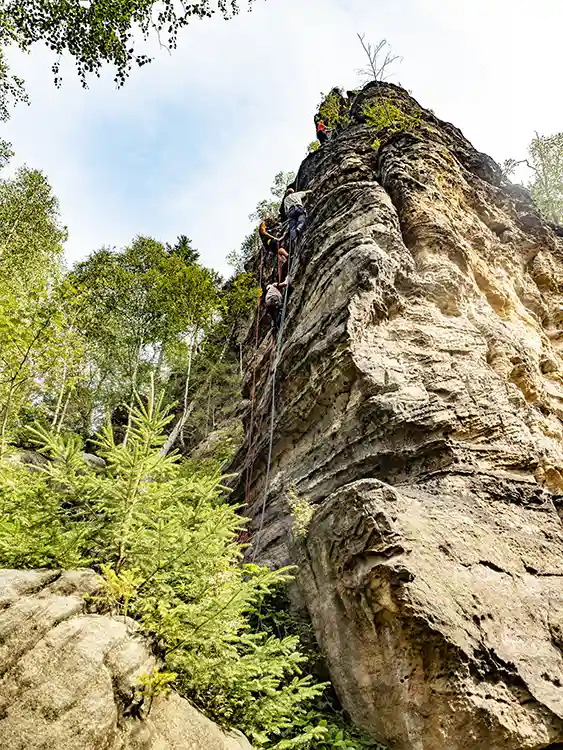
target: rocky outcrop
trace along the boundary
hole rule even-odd
[[[559,230],[542,220],[525,190],[506,181],[492,159],[476,151],[457,128],[421,108],[404,90],[389,84],[371,84],[350,104],[351,122],[329,145],[306,158],[297,177],[300,189],[312,189],[309,224],[296,251],[292,271],[295,286],[281,340],[276,379],[270,482],[266,485],[273,356],[269,334],[249,360],[246,391],[255,378],[254,421],[246,424],[247,443],[237,458],[243,475],[235,497],[242,499],[245,482],[255,555],[272,566],[297,561],[299,587],[340,699],[358,726],[398,750],[538,750],[563,743],[563,540],[561,518],[563,478],[563,243]],[[290,492],[317,507],[304,543],[293,541],[287,499]],[[403,111],[407,126],[371,128],[365,121],[365,105]]]
[[[243,437],[240,417],[233,417],[225,420],[215,429],[210,432],[205,438],[190,454],[190,458],[197,460],[218,459],[230,458],[241,445]]]
[[[139,674],[152,672],[157,663],[142,639],[135,635],[135,623],[127,618],[114,618],[85,612],[84,594],[93,594],[99,585],[93,571],[19,571],[1,570],[0,575],[0,747],[12,750],[250,750],[251,746],[240,733],[226,734],[185,700],[175,694],[155,696],[147,716],[143,718],[136,716],[132,699]]]

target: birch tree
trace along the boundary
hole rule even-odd
[[[540,136],[537,132],[529,147],[530,163],[533,173],[531,188],[532,195],[537,205],[547,218],[556,223],[563,223],[563,132],[550,136]]]
[[[58,202],[42,172],[22,167],[13,178],[0,180],[0,452],[4,452],[16,425],[21,410],[31,399],[36,401],[44,395],[47,380],[56,379],[64,346],[64,314],[59,291],[62,274],[62,244],[66,234],[60,223]]]
[[[170,373],[169,359],[172,358],[185,375],[181,412],[187,410],[193,357],[217,306],[216,291],[213,274],[195,263],[186,262],[186,254],[177,252],[150,238],[138,237],[123,252],[104,248],[96,252],[88,260],[78,264],[74,272],[74,281],[88,300],[83,314],[82,327],[88,342],[89,356],[96,361],[98,369],[98,389],[92,405],[105,405],[110,411],[124,403],[129,414],[135,391],[143,393],[152,377],[163,387]]]

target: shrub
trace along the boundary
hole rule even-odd
[[[335,130],[344,128],[353,123],[342,95],[338,89],[333,89],[328,95],[320,94],[323,98],[318,111],[318,118],[324,121],[325,125],[331,130]]]
[[[287,501],[292,517],[292,530],[295,536],[303,539],[307,534],[310,523],[314,513],[314,507],[309,502],[306,497],[300,497],[297,493],[293,488],[288,491]]]
[[[278,748],[292,748],[296,737],[304,742],[296,746],[305,750],[330,750],[337,748],[352,750],[385,750],[382,746],[367,737],[353,727],[345,713],[340,706],[332,689],[329,687],[312,702],[309,712],[305,715],[301,713],[296,714],[293,726],[289,732],[283,732]],[[250,618],[255,631],[275,632],[281,638],[296,634],[302,643],[301,648],[308,656],[307,671],[314,673],[318,671],[319,663],[319,655],[314,646],[315,639],[313,629],[309,621],[300,616],[290,605],[287,587],[284,587],[263,600],[259,610]]]
[[[412,132],[423,123],[419,114],[413,115],[406,113],[399,107],[384,100],[380,100],[365,106],[364,113],[368,126],[373,128],[380,133],[383,131],[388,135],[401,132]],[[382,144],[379,136],[372,144],[373,148],[377,149]]]

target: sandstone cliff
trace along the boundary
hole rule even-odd
[[[324,148],[306,158],[298,174],[299,189],[311,189],[310,220],[293,260],[294,290],[282,336],[276,382],[270,483],[265,489],[272,383],[270,335],[249,356],[246,392],[256,377],[255,421],[246,420],[247,442],[237,458],[244,477],[254,454],[248,509],[257,559],[277,566],[292,560],[299,565],[298,585],[340,699],[358,725],[397,750],[538,750],[563,743],[563,541],[561,524],[563,385],[563,242],[560,228],[548,225],[538,214],[526,191],[505,181],[493,159],[476,151],[457,128],[436,118],[398,86],[372,83],[351,102],[351,122]],[[292,539],[287,499],[290,489],[317,507],[304,544]],[[368,127],[363,113],[369,104],[398,108],[415,124],[403,129]],[[234,496],[243,499],[244,478]],[[251,432],[256,439],[253,451],[247,443]]]
[[[225,733],[177,694],[156,696],[146,717],[141,720],[132,709],[132,698],[139,674],[152,672],[156,662],[144,642],[134,634],[135,624],[126,618],[114,618],[86,613],[84,595],[94,593],[99,585],[93,571],[19,571],[1,570],[0,575],[0,748],[14,750],[251,750],[251,746],[239,732]]]

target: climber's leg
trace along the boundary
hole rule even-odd
[[[282,305],[271,305],[268,309],[272,322],[272,328],[275,334],[277,334],[281,325]]]
[[[278,252],[278,282],[281,283],[286,279],[288,272],[288,260],[289,256],[287,252],[281,247]]]
[[[305,209],[302,208],[297,219],[296,226],[296,232],[298,237],[301,234],[306,225],[307,221],[307,215]]]
[[[286,280],[288,273],[288,265],[287,261],[281,261],[278,266],[278,283],[282,283]]]
[[[299,216],[296,207],[292,206],[288,212],[289,232],[290,242],[295,243],[297,236],[297,223]]]
[[[292,206],[288,214],[290,238],[291,242],[295,243],[299,235],[302,231],[306,223],[307,215],[303,206]]]

